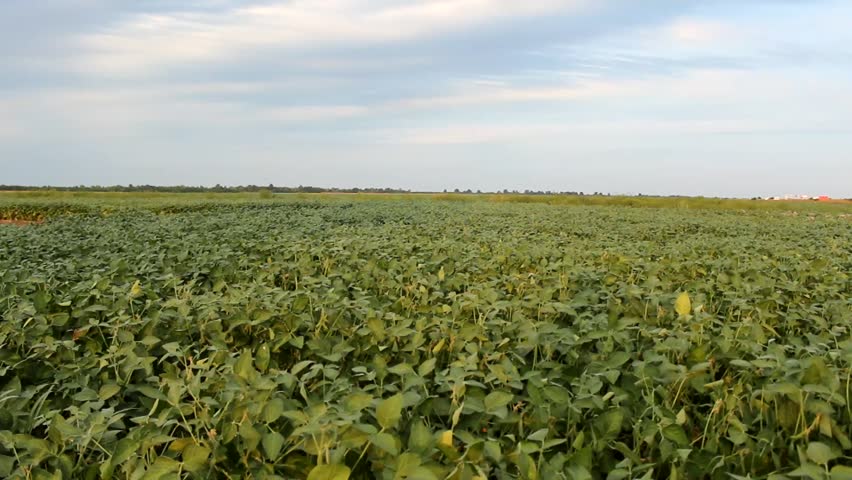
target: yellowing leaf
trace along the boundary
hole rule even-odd
[[[439,444],[451,447],[453,444],[453,431],[451,430],[447,430],[443,432],[442,433],[439,439]]]
[[[188,436],[184,438],[179,438],[175,440],[169,445],[168,450],[174,452],[182,452],[189,444],[194,444],[194,440]]]
[[[184,468],[186,471],[193,472],[200,470],[207,464],[209,456],[212,451],[208,448],[194,444],[192,444],[183,449],[182,456],[184,464]]]
[[[678,314],[682,316],[687,315],[691,312],[692,308],[691,301],[689,296],[686,292],[682,292],[677,298],[675,302],[675,310]]]
[[[439,281],[443,281],[445,278],[445,271],[443,266],[439,269],[438,276]]]
[[[136,280],[133,284],[131,288],[129,293],[131,297],[137,297],[142,294],[142,289],[139,280]]]
[[[391,428],[395,427],[401,417],[403,402],[403,397],[400,393],[383,400],[379,403],[376,409],[376,417],[379,423],[382,428]]]
[[[346,465],[332,464],[330,465],[319,465],[313,468],[309,474],[306,480],[348,480],[350,475],[351,470]]]
[[[457,408],[453,414],[452,419],[452,425],[454,429],[457,425],[460,419],[460,417],[464,407],[464,402],[462,402],[462,404]]]
[[[677,413],[676,418],[677,424],[682,425],[686,424],[687,418],[686,412],[683,408]]]

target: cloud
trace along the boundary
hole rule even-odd
[[[566,102],[599,99],[617,100],[627,97],[646,97],[650,91],[665,91],[668,99],[691,99],[697,101],[713,99],[720,100],[737,93],[738,82],[751,76],[747,71],[706,69],[689,71],[681,75],[646,75],[634,78],[593,78],[543,85],[493,80],[486,82],[474,80],[459,86],[452,92],[444,95],[409,98],[389,103],[385,108],[398,109],[430,109],[518,103],[541,103]],[[550,76],[558,78],[570,77],[571,72],[553,72]]]
[[[362,0],[295,0],[289,3],[246,6],[212,13],[184,12],[134,15],[98,32],[81,35],[77,42],[83,53],[77,63],[78,71],[143,74],[152,69],[190,63],[200,63],[237,57],[242,51],[256,54],[259,49],[315,50],[321,47],[383,44],[437,35],[443,32],[472,28],[478,25],[581,8],[586,2],[579,0],[541,0],[534,2],[518,2],[502,0],[425,0],[412,4],[392,4]]]
[[[257,179],[282,171],[299,173],[286,181],[348,184],[352,178],[375,185],[408,180],[411,169],[428,164],[434,179],[409,181],[438,185],[448,166],[477,164],[468,178],[496,185],[524,176],[530,188],[549,177],[550,159],[579,150],[593,166],[623,171],[637,158],[648,172],[681,156],[691,168],[711,170],[700,162],[716,161],[710,152],[725,153],[725,160],[751,162],[754,172],[765,159],[785,158],[787,172],[802,172],[813,162],[839,165],[827,182],[850,173],[840,154],[850,148],[844,125],[852,124],[852,32],[847,25],[852,5],[842,0],[787,1],[783,0],[687,2],[680,0],[544,0],[529,2],[502,0],[190,0],[49,0],[8,3],[0,22],[0,148],[0,156],[11,160],[19,178],[67,178],[53,165],[92,159],[81,172],[108,172],[111,181],[134,181],[138,173],[154,183],[171,183],[177,170],[190,182],[201,170],[209,180]],[[508,163],[502,171],[485,168],[495,155]],[[707,189],[729,187],[725,178]],[[88,173],[78,173],[74,180],[85,183]],[[640,181],[658,181],[652,174]]]
[[[679,18],[660,29],[664,32],[664,36],[674,41],[692,44],[706,44],[724,39],[729,39],[736,34],[736,29],[721,22],[710,21],[687,18]]]
[[[629,125],[628,131],[671,134],[828,129],[852,120],[846,111],[852,111],[852,92],[843,80],[827,81],[814,72],[787,70],[757,72],[749,70],[705,69],[674,75],[650,75],[634,78],[593,78],[538,85],[515,79],[481,81],[474,79],[456,83],[452,89],[435,95],[415,95],[402,98],[342,103],[321,103],[312,95],[302,99],[291,90],[307,87],[303,83],[279,84],[266,82],[153,83],[133,88],[69,88],[18,92],[0,97],[5,118],[16,118],[17,130],[43,134],[48,125],[59,132],[93,138],[105,135],[132,136],[171,129],[239,132],[247,129],[282,128],[303,133],[307,138],[322,137],[322,130],[334,126],[328,137],[348,131],[365,142],[421,144],[477,143],[582,134],[588,142],[596,130],[608,134],[619,131],[620,125]],[[427,121],[453,125],[439,128],[430,125],[387,129],[387,118],[405,118],[410,126]],[[764,116],[784,104],[787,124]],[[821,90],[802,93],[802,86],[815,81],[821,82]],[[259,101],[274,92],[281,96],[279,101]],[[670,114],[664,112],[679,112],[676,120],[658,119]],[[485,111],[495,119],[484,123],[481,118]],[[625,115],[618,106],[629,105],[632,113]],[[529,123],[502,123],[506,117]],[[599,121],[601,116],[614,116],[610,122]],[[560,121],[543,121],[542,116]]]
[[[260,126],[277,127],[297,126],[304,127],[316,123],[348,118],[368,113],[366,107],[358,105],[318,104],[304,103],[296,105],[256,104],[243,100],[242,95],[281,91],[288,92],[288,86],[261,82],[247,83],[152,84],[133,88],[60,88],[45,90],[16,91],[6,95],[0,94],[0,119],[14,119],[14,123],[6,124],[0,121],[0,136],[19,140],[56,137],[85,139],[85,141],[100,141],[105,138],[147,136],[154,132],[166,132],[170,130],[211,132],[217,130],[235,132]],[[232,96],[229,100],[222,96]]]
[[[745,120],[735,117],[725,119],[662,121],[644,120],[593,122],[580,122],[560,124],[547,123],[539,124],[524,122],[506,124],[480,123],[462,123],[440,127],[431,127],[404,129],[393,129],[377,133],[379,143],[410,145],[444,145],[524,143],[551,143],[555,140],[562,142],[572,139],[582,139],[581,148],[588,148],[588,140],[606,142],[615,139],[630,139],[630,145],[667,138],[687,136],[730,135],[779,135],[800,134],[823,135],[852,135],[852,127],[824,128],[804,126],[794,121],[765,121]]]

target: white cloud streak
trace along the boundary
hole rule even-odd
[[[143,74],[154,69],[189,63],[208,62],[236,57],[240,54],[266,48],[311,50],[325,46],[364,46],[408,40],[476,27],[483,24],[580,9],[587,5],[587,0],[537,0],[533,2],[519,2],[512,0],[421,0],[413,4],[394,5],[366,0],[295,0],[287,3],[242,7],[216,13],[188,13],[136,15],[100,31],[82,36],[77,41],[84,52],[76,61],[76,67],[80,72],[124,74]]]

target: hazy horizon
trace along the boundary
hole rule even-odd
[[[310,185],[341,188],[389,187],[423,191],[462,190],[539,190],[734,197],[802,194],[852,198],[852,3],[836,0],[674,1],[578,0],[523,2],[491,0],[318,0],[264,1],[200,0],[176,4],[162,0],[52,0],[41,2],[4,2],[0,12],[0,185]]]

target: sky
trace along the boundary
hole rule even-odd
[[[51,185],[245,185],[388,187],[433,191],[446,189],[596,191],[618,194],[674,194],[741,197],[794,194],[852,197],[852,3],[847,0],[315,0],[38,0],[0,0],[0,184]]]

